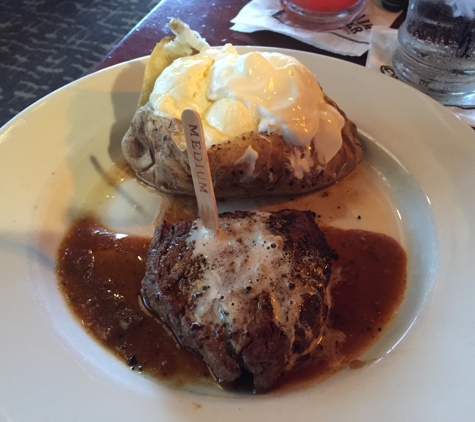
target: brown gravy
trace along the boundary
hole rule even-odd
[[[85,217],[77,220],[72,224],[59,249],[57,270],[60,287],[74,313],[91,335],[133,369],[169,382],[178,387],[183,386],[209,384],[212,378],[205,364],[195,355],[177,345],[172,335],[156,320],[145,311],[139,300],[140,283],[145,272],[145,265],[150,239],[118,234],[108,230],[92,217]],[[365,231],[324,228],[328,241],[340,257],[334,262],[331,288],[332,304],[329,317],[329,327],[315,353],[282,380],[281,387],[300,384],[305,381],[321,380],[347,365],[355,369],[365,364],[355,359],[378,338],[397,310],[404,296],[406,277],[406,254],[397,242],[387,236]]]

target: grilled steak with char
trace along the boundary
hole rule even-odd
[[[284,373],[290,371],[299,358],[309,353],[316,345],[327,316],[328,308],[325,294],[331,271],[331,261],[335,256],[317,225],[314,213],[291,210],[284,210],[277,212],[241,212],[220,214],[220,233],[216,236],[203,227],[200,219],[170,225],[165,222],[156,229],[148,255],[146,274],[142,282],[142,295],[145,303],[173,332],[180,343],[200,355],[220,382],[229,383],[240,377],[243,372],[252,373],[255,391],[264,392],[272,388]]]

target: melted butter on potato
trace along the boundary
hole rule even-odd
[[[218,140],[222,141],[234,136],[238,136],[244,133],[255,130],[259,123],[249,108],[241,101],[229,97],[227,98],[222,98],[212,103],[208,109],[204,117],[209,126],[213,127],[219,131],[219,133],[213,137],[214,142]]]
[[[193,55],[175,60],[171,65],[165,68],[157,80],[150,96],[150,100],[158,114],[164,117],[170,117],[181,119],[181,114],[184,109],[193,108],[201,113],[209,107],[212,103],[207,96],[207,88],[209,84],[209,70],[214,62],[210,57]]]

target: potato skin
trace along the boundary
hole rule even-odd
[[[305,193],[331,185],[349,174],[361,160],[363,153],[361,144],[356,137],[356,127],[335,104],[331,99],[325,97],[326,101],[337,109],[345,119],[345,125],[342,131],[343,144],[336,156],[325,165],[319,162],[316,151],[312,151],[313,167],[300,179],[295,177],[288,157],[305,149],[288,145],[283,140],[279,133],[264,134],[255,132],[248,132],[222,143],[213,145],[207,150],[216,197],[254,197],[268,195],[281,195]],[[137,110],[131,124],[122,141],[123,154],[139,178],[151,186],[163,191],[180,194],[194,195],[193,183],[188,158],[187,151],[180,149],[175,141],[183,142],[184,137],[180,120],[156,116],[150,104],[146,104]],[[251,175],[248,161],[241,159],[250,145],[258,155]]]

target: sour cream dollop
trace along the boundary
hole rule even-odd
[[[329,162],[342,146],[341,130],[344,124],[344,119],[336,109],[325,102],[323,93],[314,74],[295,58],[276,52],[252,52],[240,55],[230,43],[220,48],[211,48],[205,47],[197,54],[176,59],[157,78],[150,100],[156,114],[163,117],[181,118],[182,111],[187,108],[193,108],[199,112],[202,118],[207,145],[215,144],[250,131],[265,133],[280,132],[285,142],[290,145],[317,149],[323,163]]]

